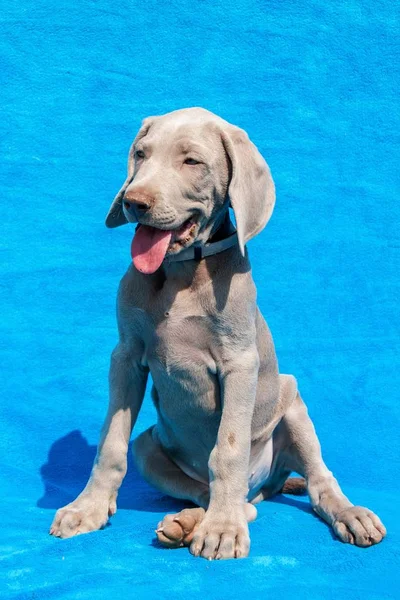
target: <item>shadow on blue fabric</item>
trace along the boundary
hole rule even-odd
[[[86,485],[96,453],[96,446],[90,445],[79,430],[74,430],[54,442],[49,450],[47,462],[41,467],[40,472],[44,487],[44,494],[37,502],[37,507],[49,509],[57,509],[74,500]],[[128,470],[118,495],[118,508],[138,511],[161,512],[176,512],[187,506],[191,506],[191,502],[183,502],[162,494],[145,482],[137,470],[133,458],[130,444],[128,454]]]

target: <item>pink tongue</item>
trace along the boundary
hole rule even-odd
[[[141,225],[137,230],[131,244],[131,256],[136,269],[145,274],[152,274],[158,269],[163,261],[169,245],[172,235],[172,231],[157,229],[149,226]]]

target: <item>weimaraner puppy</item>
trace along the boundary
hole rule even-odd
[[[381,542],[386,532],[379,518],[368,509],[350,503],[322,459],[319,441],[293,376],[279,373],[271,334],[256,304],[256,293],[245,244],[265,227],[274,208],[275,190],[268,166],[245,132],[204,109],[191,108],[145,119],[129,152],[128,175],[111,206],[106,222],[109,227],[138,222],[131,249],[133,262],[122,279],[118,295],[119,342],[112,354],[110,370],[110,403],[90,480],[77,499],[57,512],[49,533],[61,538],[100,529],[116,511],[117,493],[127,469],[128,442],[142,403],[149,371],[153,380],[152,396],[158,415],[157,423],[136,438],[133,448],[140,473],[163,493],[193,502],[196,506],[165,517],[157,526],[159,542],[170,547],[188,546],[193,555],[211,559],[247,557],[250,545],[248,523],[256,518],[255,504],[283,490],[291,491],[289,475],[293,470],[303,476],[293,487],[306,486],[314,511],[330,525],[340,540],[365,547]],[[234,209],[236,232],[229,219],[229,205]]]

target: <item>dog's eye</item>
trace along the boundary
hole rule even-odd
[[[143,159],[145,156],[145,154],[143,150],[137,150],[136,153],[136,158],[139,159]]]
[[[184,162],[184,164],[191,165],[197,165],[201,163],[195,159],[191,158],[186,158]]]

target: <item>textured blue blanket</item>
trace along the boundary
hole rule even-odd
[[[2,386],[0,456],[2,507],[0,542],[0,597],[10,599],[195,598],[262,598],[271,597],[373,599],[400,598],[398,493],[399,489],[399,218],[398,91],[399,87],[398,6],[389,0],[310,1],[272,0],[131,2],[91,1],[3,0],[1,17],[2,91],[5,109],[0,125],[4,173],[1,178]],[[310,510],[307,500],[282,496],[259,506],[259,518],[251,525],[252,547],[248,560],[210,563],[191,557],[186,550],[163,550],[153,543],[153,529],[160,517],[182,505],[150,488],[131,467],[121,492],[118,512],[106,530],[64,541],[47,536],[55,509],[73,498],[86,482],[106,407],[108,359],[116,340],[114,309],[117,284],[129,262],[130,227],[108,230],[102,224],[112,198],[124,179],[126,155],[131,140],[143,117],[190,105],[204,106],[246,129],[269,162],[277,185],[277,207],[269,226],[249,247],[260,305],[274,335],[281,371],[295,374],[316,425],[327,462],[352,500],[376,510],[389,530],[384,543],[366,550],[341,544]],[[154,422],[154,412],[148,396],[135,432]]]

